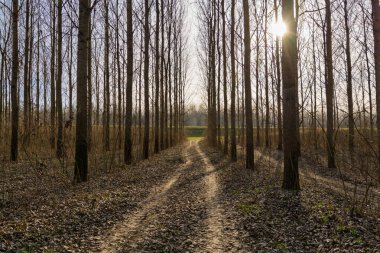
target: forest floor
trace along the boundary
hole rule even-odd
[[[208,148],[203,141],[190,141],[182,145],[166,150],[150,159],[107,174],[80,185],[73,185],[57,173],[22,169],[22,164],[11,165],[10,170],[16,171],[12,179],[12,193],[0,195],[0,252],[380,252],[380,193],[377,188],[371,190],[371,203],[357,201],[369,192],[357,185],[354,197],[346,192],[354,186],[349,182],[343,185],[336,177],[324,175],[317,165],[301,160],[301,191],[297,193],[281,190],[282,169],[281,164],[281,153],[262,150],[256,152],[256,171],[245,171],[242,162],[232,163],[218,151]]]

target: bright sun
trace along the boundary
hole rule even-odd
[[[270,29],[272,34],[276,36],[282,37],[286,32],[287,28],[286,29],[286,24],[280,20],[277,22],[272,23]]]

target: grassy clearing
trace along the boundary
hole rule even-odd
[[[206,137],[187,137],[187,140],[191,141],[195,141],[202,140]]]
[[[194,140],[191,138],[203,139],[205,137],[207,128],[206,126],[186,126],[185,129],[185,133],[189,140]]]

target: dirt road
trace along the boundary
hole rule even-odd
[[[99,238],[99,245],[102,252],[133,252],[154,251],[187,252],[185,251],[211,252],[242,251],[236,234],[229,229],[234,222],[225,218],[218,200],[219,188],[216,169],[208,158],[199,147],[199,142],[190,142],[183,151],[183,162],[175,171],[173,175],[151,193],[148,197],[135,212],[126,215],[123,220],[106,233],[108,235]]]
[[[309,176],[302,170],[302,191],[297,193],[281,190],[281,157],[256,152],[256,171],[246,170],[241,162],[233,163],[216,150],[209,148],[204,142],[192,141],[169,149],[144,161],[91,180],[87,184],[73,185],[69,183],[49,184],[42,173],[30,187],[28,192],[15,194],[18,198],[10,199],[0,210],[0,252],[203,252],[380,252],[380,218],[364,213],[358,217],[350,215],[350,204],[346,202],[343,193],[335,190],[330,186],[339,187],[339,182],[318,179],[321,184],[315,184],[315,175]],[[321,187],[322,183],[331,187]]]

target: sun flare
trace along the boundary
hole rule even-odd
[[[281,37],[285,34],[287,30],[286,25],[283,21],[279,20],[278,22],[275,22],[271,24],[270,30],[272,34],[276,36]]]

